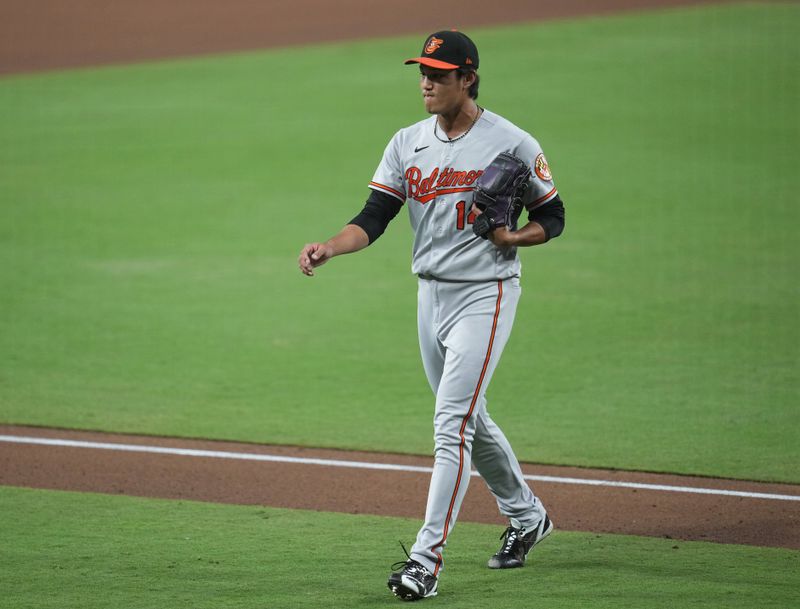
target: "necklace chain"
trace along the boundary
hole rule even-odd
[[[450,138],[444,139],[440,137],[437,131],[438,123],[438,117],[434,124],[434,134],[436,138],[440,141],[444,143],[453,143],[460,140],[469,134],[471,130],[477,122],[484,110],[478,105],[478,111],[475,117],[469,127],[465,132],[458,136],[454,138]]]

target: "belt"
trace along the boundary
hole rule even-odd
[[[449,283],[493,283],[497,281],[505,281],[511,277],[503,279],[475,280],[465,279],[450,279],[442,278],[426,273],[417,273],[418,278],[425,280]]]

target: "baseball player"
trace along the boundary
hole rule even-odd
[[[485,393],[510,334],[520,293],[520,263],[516,248],[542,244],[561,234],[564,226],[564,209],[538,141],[499,115],[477,105],[479,56],[476,46],[463,32],[439,31],[426,38],[421,55],[404,62],[419,65],[421,91],[425,109],[431,116],[394,134],[369,185],[371,193],[362,211],[329,241],[306,244],[299,255],[300,270],[308,276],[333,257],[361,250],[375,241],[405,204],[414,234],[411,271],[418,276],[418,334],[424,370],[435,397],[434,431],[435,457],[424,522],[406,561],[396,564],[388,580],[389,589],[404,601],[436,596],[443,565],[443,550],[456,521],[474,465],[496,499],[500,512],[509,520],[501,548],[487,562],[494,569],[522,567],[529,551],[554,529],[543,504],[526,483],[510,444],[487,412]],[[528,221],[517,227],[517,215],[525,208]],[[514,191],[503,190],[505,183],[514,185]],[[484,205],[474,205],[480,193]]]

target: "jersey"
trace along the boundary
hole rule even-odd
[[[545,157],[539,144],[531,135],[495,113],[484,110],[466,137],[442,142],[441,128],[435,132],[437,116],[430,117],[397,132],[389,143],[368,187],[392,196],[407,204],[411,226],[415,234],[412,255],[412,273],[453,281],[483,281],[502,280],[521,275],[521,266],[515,247],[499,248],[487,240],[477,237],[470,228],[474,218],[471,212],[474,187],[484,168],[501,152],[509,152],[530,163],[533,170],[523,203],[529,211],[552,200],[558,194]]]

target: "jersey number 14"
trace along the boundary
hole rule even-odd
[[[466,201],[460,200],[456,205],[457,216],[456,225],[457,230],[464,230],[467,224],[471,225],[475,222],[476,215],[472,212],[467,213],[466,205]]]

